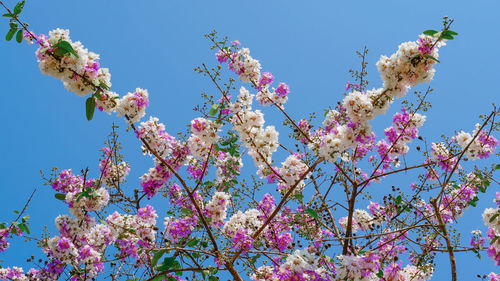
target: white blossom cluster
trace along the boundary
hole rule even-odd
[[[172,152],[172,143],[175,142],[175,138],[169,135],[165,130],[165,125],[159,122],[159,119],[151,116],[150,119],[144,122],[141,122],[136,131],[137,136],[145,140],[149,145],[151,149],[157,153],[160,157],[165,158],[169,156]],[[143,144],[141,148],[144,154],[151,155],[151,153],[148,148]]]
[[[106,188],[100,187],[90,191],[86,189],[73,191],[66,194],[65,202],[70,206],[69,210],[74,216],[78,218],[82,218],[85,214],[87,212],[99,211],[106,206],[109,200],[109,194]]]
[[[250,50],[247,48],[242,48],[236,53],[232,55],[232,60],[230,63],[230,67],[235,73],[239,75],[240,80],[245,83],[253,82],[257,82],[260,78],[260,74],[261,66],[258,60],[254,59],[250,56]]]
[[[222,192],[215,192],[208,204],[205,207],[207,217],[211,218],[210,225],[216,227],[222,226],[223,222],[227,215],[227,207],[230,202],[231,197],[228,193]]]
[[[192,134],[199,138],[208,145],[214,144],[218,141],[219,137],[217,134],[218,131],[220,131],[220,125],[216,123],[201,117],[191,120],[191,130]]]
[[[106,92],[101,92],[98,97],[95,98],[95,104],[98,109],[107,113],[110,114],[115,111],[119,100],[119,96],[116,92],[108,91],[104,91]]]
[[[280,190],[281,194],[286,194],[290,188],[294,185],[296,185],[294,189],[293,194],[301,194],[301,193],[305,186],[303,179],[299,181],[299,179],[308,171],[308,167],[300,158],[295,155],[289,155],[284,162],[281,162],[282,166],[279,170],[279,174],[283,180],[280,179],[278,183]],[[304,179],[309,177],[309,175],[305,175]]]
[[[103,84],[111,88],[111,76],[108,69],[100,67],[98,54],[88,51],[80,41],[72,42],[69,35],[69,30],[64,30],[59,28],[49,32],[49,36],[41,35],[37,38],[40,46],[36,52],[40,70],[45,74],[62,80],[65,88],[70,91],[75,93],[79,96],[84,96],[94,91],[96,86]],[[69,43],[76,55],[68,52],[63,55],[57,53],[66,48],[66,46],[59,46],[65,42]]]
[[[102,176],[101,180],[104,185],[108,187],[114,187],[123,183],[128,175],[130,171],[130,167],[129,163],[124,161],[117,164],[112,162],[113,161],[109,160],[104,168],[103,163],[105,162],[101,162],[100,165]]]
[[[281,95],[277,93],[275,88],[274,87],[270,90],[268,85],[266,85],[260,89],[257,93],[256,95],[256,99],[261,105],[268,106],[272,104],[273,102],[278,106],[282,108],[285,103],[286,103],[288,99],[288,95]]]
[[[339,156],[340,158],[346,150],[355,148],[358,143],[357,139],[358,137],[367,138],[371,136],[371,125],[366,121],[365,123],[361,123],[354,126],[344,125],[340,125],[330,130],[322,130],[324,129],[317,130],[315,134],[311,136],[312,143],[311,141],[307,146],[318,155],[331,162],[335,162]],[[330,116],[335,115],[335,113],[331,113]]]
[[[191,153],[192,156],[201,159],[206,158],[206,156],[210,150],[210,145],[205,142],[200,138],[193,134],[189,137],[187,144]]]
[[[248,153],[253,159],[256,167],[271,165],[272,161],[272,155],[277,149],[279,144],[278,139],[279,134],[276,130],[274,126],[270,126],[264,127],[264,117],[260,110],[251,111],[251,107],[253,96],[244,87],[240,87],[240,94],[235,105],[230,105],[230,107],[235,109],[238,111],[233,116],[231,122],[240,135],[240,139],[243,143],[243,146],[249,149]]]
[[[369,90],[365,92],[357,91],[350,92],[343,100],[342,107],[345,111],[347,120],[341,120],[341,114],[336,111],[330,111],[323,123],[326,129],[319,129],[310,137],[312,141],[308,145],[311,150],[328,161],[333,162],[347,150],[355,148],[364,139],[368,139],[371,135],[371,128],[369,121],[386,111],[395,98],[400,98],[404,96],[409,88],[423,82],[429,82],[436,71],[432,68],[436,61],[430,57],[437,58],[439,47],[445,44],[440,41],[434,46],[425,46],[431,53],[422,53],[418,42],[407,42],[400,45],[398,51],[390,57],[382,56],[377,64],[378,69],[384,83],[383,88]],[[400,146],[390,151],[400,155],[408,151],[406,144],[411,140],[410,136],[404,136],[396,145]],[[412,126],[405,131],[420,127],[425,119],[423,115],[415,114]],[[421,34],[420,44],[431,42],[431,37]]]
[[[482,215],[483,221],[485,225],[493,229],[494,231],[496,236],[500,236],[500,208],[489,208],[485,209]],[[497,243],[497,246],[499,246],[498,251],[500,251],[500,243]],[[492,217],[496,216],[495,217],[495,218]]]
[[[148,91],[137,87],[134,93],[128,93],[120,99],[119,99],[118,103],[116,107],[116,111],[118,116],[128,116],[130,120],[128,121],[131,123],[138,122],[141,118],[145,116],[145,109],[149,104]]]
[[[315,254],[310,252],[306,249],[307,250],[297,250],[292,254],[287,256],[285,263],[281,266],[297,273],[302,273],[306,271],[316,271],[320,277],[326,273],[324,268],[320,267],[320,262],[318,258]]]
[[[373,229],[374,226],[379,224],[383,221],[379,218],[375,218],[370,215],[367,211],[359,209],[355,209],[353,213],[352,222],[352,233],[356,233],[358,230],[367,231]],[[348,217],[343,217],[339,219],[339,223],[342,228],[345,229],[347,228]]]
[[[385,93],[388,98],[388,102],[392,102],[392,98],[400,98],[406,95],[409,88],[423,82],[430,82],[434,76],[435,70],[433,67],[436,62],[431,56],[438,60],[439,55],[438,53],[439,47],[446,45],[441,39],[432,49],[430,54],[425,55],[420,52],[418,42],[414,41],[406,42],[399,45],[397,52],[389,57],[383,55],[376,64],[379,72],[384,83],[383,85]],[[420,39],[427,41],[436,40],[436,38],[425,35],[420,35]]]
[[[259,210],[255,209],[250,209],[244,212],[244,213],[240,210],[232,216],[228,222],[226,222],[223,228],[223,233],[231,237],[232,237],[236,234],[238,230],[242,229],[243,230],[247,230],[248,235],[250,235],[261,227],[263,223],[259,218],[262,214]]]
[[[358,256],[352,255],[341,255],[337,257],[341,262],[341,266],[336,268],[336,275],[338,280],[366,281],[371,281],[380,280],[375,276],[380,266],[379,257],[372,253],[367,253]]]
[[[307,250],[297,250],[292,254],[288,255],[283,263],[274,267],[263,265],[257,269],[255,274],[252,273],[251,280],[256,281],[268,281],[291,280],[302,280],[306,281],[313,280],[334,280],[332,275],[330,277],[325,268],[320,265],[324,265],[322,261],[320,261],[320,257],[306,249]]]
[[[493,136],[489,136],[485,131],[480,131],[481,124],[476,124],[476,129],[472,133],[472,135],[463,131],[461,131],[453,138],[457,144],[461,146],[463,151],[467,148],[465,155],[471,160],[475,160],[480,158],[484,158],[493,153],[498,142]],[[472,142],[472,139],[476,134],[479,135]]]

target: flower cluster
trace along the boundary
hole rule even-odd
[[[292,254],[287,255],[285,262],[281,264],[276,263],[274,267],[270,266],[262,266],[257,269],[257,273],[252,275],[251,279],[255,281],[282,280],[292,280],[315,281],[331,281],[336,280],[333,275],[328,274],[327,270],[334,266],[333,263],[325,264],[322,259],[318,258],[316,254],[307,250],[297,250]]]
[[[118,116],[127,116],[130,123],[138,122],[141,118],[145,116],[145,109],[149,104],[148,91],[143,89],[138,88],[132,93],[128,93],[119,100],[115,110],[116,110]]]
[[[400,44],[397,52],[389,57],[385,56],[381,56],[380,60],[376,64],[379,72],[384,83],[384,90],[385,96],[382,102],[391,102],[394,97],[400,98],[406,94],[409,88],[423,82],[431,82],[435,72],[434,66],[439,55],[438,48],[445,45],[444,40],[435,38],[425,35],[420,35],[418,42],[411,41]],[[430,42],[437,42],[431,45]]]
[[[256,167],[271,165],[272,161],[272,154],[278,149],[278,135],[279,135],[274,126],[270,126],[264,127],[264,118],[260,110],[251,111],[251,107],[253,96],[249,94],[248,90],[241,86],[239,98],[235,105],[230,106],[236,110],[231,122],[236,130],[240,135],[240,139],[245,147],[249,149],[248,153],[253,159]]]
[[[217,124],[211,121],[201,117],[191,120],[191,130],[192,134],[200,139],[205,143],[209,145],[215,144],[219,138],[217,135],[220,125]]]
[[[455,142],[461,146],[463,150],[467,149],[465,154],[470,160],[483,159],[489,157],[493,152],[494,154],[495,149],[498,144],[498,140],[494,137],[490,135],[487,131],[481,130],[480,132],[480,125],[476,123],[476,129],[473,131],[472,135],[477,137],[473,141],[473,138],[470,134],[463,131],[460,132],[453,138]]]
[[[489,208],[485,209],[482,216],[484,224],[488,227],[488,238],[492,241],[487,251],[489,257],[494,260],[496,265],[500,265],[500,242],[498,238],[500,237],[500,207],[498,199],[500,197],[500,193],[497,191],[497,196],[494,201],[497,204],[497,208]]]
[[[305,186],[303,179],[310,177],[306,173],[309,167],[300,159],[300,155],[289,155],[283,163],[282,161],[282,166],[278,171],[280,178],[278,184],[278,188],[282,194],[286,194],[290,188],[294,187],[294,190],[292,194],[301,194]]]
[[[136,215],[125,215],[115,212],[110,215],[105,219],[116,239],[115,245],[119,252],[119,257],[122,258],[132,257],[139,261],[141,253],[138,251],[141,249],[153,247],[156,237],[156,232],[154,229],[156,222],[157,214],[153,207],[148,204],[146,207],[139,209]]]
[[[227,215],[226,211],[227,207],[230,202],[231,196],[224,192],[215,192],[208,204],[205,206],[206,216],[211,219],[210,224],[215,227],[220,227],[223,223],[223,222]]]
[[[40,69],[44,74],[49,75],[57,79],[61,79],[66,89],[80,96],[84,96],[94,91],[99,85],[106,85],[107,88],[111,87],[111,76],[107,68],[101,68],[98,54],[88,51],[80,41],[72,42],[69,35],[69,30],[64,30],[59,28],[49,32],[49,36],[42,34],[37,36],[31,33],[35,38],[35,42],[39,47],[36,52],[36,56],[38,60]]]
[[[71,169],[61,171],[57,178],[53,180],[51,184],[52,188],[64,194],[64,199],[70,208],[70,212],[78,218],[84,217],[87,212],[98,211],[107,205],[109,198],[109,194],[107,190],[99,185],[99,181],[94,179],[88,179],[84,182],[83,176],[79,175],[73,175]]]
[[[457,158],[452,156],[449,151],[443,143],[432,143],[431,146],[431,159],[436,162],[441,169],[446,172],[452,172],[455,168],[457,165],[458,160]]]
[[[130,165],[126,162],[121,162],[117,164],[113,162],[112,157],[113,159],[112,150],[108,147],[101,149],[104,155],[99,164],[101,175],[101,180],[104,185],[108,187],[114,187],[118,186],[124,182],[126,178],[130,171]]]

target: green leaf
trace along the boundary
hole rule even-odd
[[[22,222],[24,223],[28,221],[30,217],[30,215],[25,215],[27,216],[22,217]]]
[[[216,115],[219,108],[219,104],[212,104],[212,106],[209,112],[210,117],[211,116],[215,116]]]
[[[497,214],[493,215],[489,220],[490,224],[491,223],[499,216],[498,212]]]
[[[65,201],[66,197],[66,194],[61,193],[57,193],[53,196],[57,199],[63,201]]]
[[[218,281],[219,279],[217,277],[213,276],[209,276],[208,279],[210,281]]]
[[[435,30],[427,30],[422,33],[426,35],[432,36],[437,33],[439,32]]]
[[[260,259],[261,254],[256,254],[258,255],[253,256],[250,262],[251,264],[255,264],[258,259],[259,257]]]
[[[99,81],[99,86],[104,89],[107,90],[111,89],[110,88],[109,86],[102,81]]]
[[[95,109],[95,101],[94,97],[89,97],[86,101],[86,116],[88,121],[91,121],[93,117]]]
[[[186,245],[189,247],[193,247],[200,241],[196,238],[194,238],[190,240]]]
[[[170,276],[167,280],[168,281],[176,281],[178,280],[174,277]]]
[[[440,63],[440,61],[434,57],[428,54],[425,54],[424,57],[431,59],[439,63]]]
[[[377,277],[382,278],[383,278],[383,272],[381,268],[376,275]]]
[[[154,267],[156,266],[158,262],[161,257],[166,251],[167,250],[160,250],[158,251],[154,254],[152,259],[151,262],[151,266]]]
[[[22,29],[19,29],[17,32],[16,37],[16,41],[19,43],[21,43],[23,38],[23,33]]]
[[[25,4],[25,0],[22,1],[16,4],[16,6],[14,8],[14,14],[16,14],[17,15],[21,13],[23,9]]]
[[[21,231],[26,233],[29,234],[30,234],[30,231],[27,225],[26,224],[23,224],[19,225],[19,227]]]
[[[442,34],[441,33],[440,38],[448,40],[453,40],[454,38],[454,37],[448,34]]]
[[[300,194],[295,194],[294,197],[299,200],[302,200],[304,197],[304,195]]]
[[[6,42],[7,41],[13,40],[12,39],[17,30],[17,28],[11,28],[6,35],[5,40],[6,38]]]
[[[18,24],[14,22],[10,22],[9,25],[11,29],[17,29],[18,25]]]
[[[156,267],[155,269],[158,271],[163,272],[161,271],[166,271],[173,267],[175,263],[175,257],[166,257],[161,264]]]
[[[208,266],[207,268],[209,272],[209,274],[214,275],[218,272],[218,268],[213,266]],[[258,255],[260,255],[259,253]]]
[[[493,245],[496,241],[496,239],[497,241],[499,237],[497,236],[496,236],[490,241],[490,245]]]
[[[313,218],[318,219],[319,217],[316,211],[310,208],[309,208],[306,210],[308,214],[312,216]]]
[[[181,208],[181,213],[185,214],[186,215],[190,215],[194,212],[190,209],[186,208]]]
[[[398,195],[395,199],[395,204],[397,205],[401,204],[402,200],[402,196],[400,195]]]
[[[1,16],[6,17],[11,17],[14,15],[10,13],[6,13]]]
[[[458,33],[450,30],[445,30],[441,33],[448,36],[457,35],[458,35]]]
[[[500,164],[496,164],[495,169],[498,170],[500,169]]]
[[[483,186],[479,186],[478,188],[481,193],[485,193],[486,191],[486,190]]]
[[[69,53],[73,54],[77,59],[79,57],[77,53],[74,50],[70,43],[66,41],[61,41],[54,45],[55,49],[54,52],[56,55],[62,56],[67,54]]]
[[[470,201],[469,204],[474,207],[476,207],[477,206],[476,201]]]

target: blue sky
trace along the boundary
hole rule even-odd
[[[101,66],[110,68],[114,90],[122,95],[139,87],[149,89],[151,103],[146,114],[159,117],[172,135],[181,130],[197,115],[191,109],[201,101],[200,92],[218,95],[207,79],[195,73],[192,69],[204,62],[212,65],[216,64],[210,44],[202,35],[214,29],[250,48],[252,56],[260,60],[264,71],[271,71],[278,81],[285,81],[291,88],[287,109],[297,120],[314,111],[321,114],[326,107],[335,105],[342,96],[346,81],[353,81],[347,71],[360,65],[354,52],[368,46],[369,87],[380,87],[381,83],[375,65],[380,55],[392,55],[401,42],[416,40],[418,34],[427,29],[440,29],[443,15],[456,19],[452,29],[460,35],[440,50],[440,62],[432,86],[435,90],[430,97],[433,107],[421,132],[429,142],[440,140],[440,134],[451,136],[457,130],[472,131],[479,115],[491,111],[491,102],[500,103],[497,88],[499,58],[497,54],[500,41],[498,18],[499,3],[495,1],[428,1],[255,1],[130,1],[89,0],[82,2],[62,0],[27,1],[22,17],[36,33],[45,33],[58,27],[70,29],[72,39],[82,41],[87,48],[101,55]],[[58,214],[68,212],[64,205],[53,199],[53,192],[43,184],[39,171],[49,172],[51,167],[72,168],[77,171],[85,167],[97,169],[99,151],[114,121],[124,129],[124,120],[98,112],[91,123],[85,119],[84,100],[65,90],[61,82],[41,74],[37,65],[33,46],[0,40],[0,56],[4,98],[0,118],[4,120],[1,139],[0,186],[2,193],[0,200],[1,222],[14,219],[13,209],[21,209],[24,201],[36,186],[38,191],[28,211],[32,218],[32,230],[40,234],[44,224],[54,231],[53,220]],[[139,177],[151,166],[151,160],[141,155],[135,135],[122,131],[123,152],[133,168],[128,183],[137,186]],[[494,270],[493,262],[486,257],[482,260],[458,254],[461,280],[474,280],[477,273],[488,273]],[[32,251],[33,244],[17,246],[0,256],[4,261],[3,266],[22,264]],[[466,238],[474,226],[485,231],[480,215],[483,207],[467,212],[461,225]],[[374,122],[379,132],[389,124],[390,116],[400,105],[394,104],[392,111]],[[450,274],[446,260],[437,270],[434,280],[446,280]],[[491,206],[492,189],[481,206]],[[3,20],[0,25],[7,32],[7,20]],[[6,4],[12,7],[16,2],[7,0]]]

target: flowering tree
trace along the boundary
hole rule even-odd
[[[469,245],[462,245],[451,225],[471,206],[475,207],[494,179],[493,174],[499,165],[464,168],[462,162],[484,159],[494,155],[498,141],[493,135],[500,128],[495,119],[499,111],[495,106],[474,128],[429,144],[418,133],[426,118],[423,114],[429,107],[427,96],[431,89],[411,95],[409,88],[432,81],[441,48],[458,34],[450,29],[453,20],[444,18],[442,30],[425,30],[416,41],[402,43],[394,55],[381,57],[376,65],[383,81],[381,88],[367,89],[365,51],[358,52],[362,60],[361,69],[352,73],[356,82],[347,84],[345,97],[319,121],[311,117],[298,120],[284,109],[291,90],[285,82],[275,83],[272,73],[261,71],[262,67],[239,42],[221,38],[214,32],[207,35],[219,65],[213,68],[204,64],[195,70],[209,78],[221,95],[216,98],[204,95],[205,103],[195,109],[199,117],[192,120],[188,131],[175,138],[156,117],[144,118],[149,104],[149,91],[140,88],[121,96],[111,90],[111,76],[108,69],[101,67],[98,55],[86,49],[81,42],[71,40],[69,30],[55,29],[46,35],[34,33],[20,17],[24,4],[24,0],[11,9],[0,1],[10,22],[6,40],[26,41],[36,46],[36,56],[42,73],[61,80],[66,89],[86,98],[85,105],[86,119],[92,120],[95,109],[124,118],[128,127],[135,132],[143,153],[153,158],[153,165],[140,179],[140,189],[128,186],[125,180],[131,168],[120,153],[120,144],[115,126],[102,151],[97,174],[86,168],[78,174],[71,169],[55,170],[46,180],[58,199],[67,204],[69,212],[54,219],[59,235],[35,238],[47,257],[28,270],[13,266],[0,269],[0,280],[217,280],[221,278],[264,280],[430,280],[435,269],[434,257],[441,254],[449,257],[451,280],[457,280],[455,253],[464,251],[479,255],[485,251],[495,265],[500,265],[500,193],[484,212],[483,219],[489,230],[486,238],[477,230],[472,231]],[[14,222],[0,224],[0,251],[6,251],[13,236],[30,234],[28,219],[24,208]],[[393,187],[392,192],[381,196],[371,189],[378,183],[410,170],[418,171],[419,175],[409,183],[408,191]],[[394,115],[383,137],[376,137],[369,122],[385,112],[396,99],[404,99],[404,107]],[[280,142],[277,127],[265,124],[263,112],[255,107],[278,111],[285,120],[279,131],[289,133],[290,140]],[[163,197],[169,209],[165,217],[146,201],[154,197]],[[222,80],[222,65],[227,65],[243,84],[235,95],[236,79]],[[245,157],[253,160],[257,177],[247,178],[242,168]],[[419,143],[414,151],[423,161],[409,164],[405,159],[414,140]],[[275,185],[276,194],[259,192],[265,183]],[[279,149],[286,154],[281,163],[274,155]],[[500,274],[490,273],[489,280],[500,280]]]

